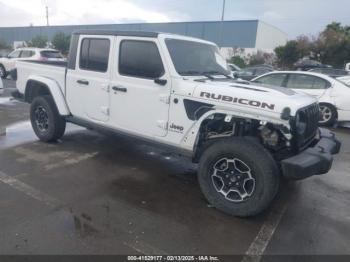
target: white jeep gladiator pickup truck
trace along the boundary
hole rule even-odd
[[[47,142],[55,141],[63,136],[67,122],[98,130],[106,129],[153,142],[171,146],[192,157],[193,162],[199,163],[198,178],[200,187],[207,200],[218,209],[232,215],[244,217],[255,215],[267,208],[277,193],[281,174],[288,179],[299,179],[327,173],[332,165],[333,155],[339,152],[341,144],[331,132],[318,128],[319,108],[315,98],[282,88],[235,82],[228,74],[227,65],[215,44],[198,39],[175,35],[151,32],[105,31],[77,31],[72,36],[68,63],[54,62],[17,62],[17,83],[18,95],[31,104],[30,117],[33,128],[40,140]]]

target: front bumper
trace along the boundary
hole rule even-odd
[[[341,142],[335,138],[335,134],[325,129],[319,129],[319,140],[317,144],[313,147],[309,148],[297,155],[287,159],[281,161],[283,176],[289,179],[297,180],[304,179],[311,176],[315,175],[319,175],[328,173],[331,168],[333,161],[333,155],[339,153],[341,146]]]

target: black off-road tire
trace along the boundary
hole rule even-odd
[[[7,77],[8,73],[7,73],[5,68],[1,63],[0,66],[0,76],[3,80],[4,79]]]
[[[261,145],[244,138],[231,138],[219,140],[207,148],[202,155],[200,159],[198,174],[198,178],[201,189],[208,202],[218,209],[230,215],[241,217],[247,217],[256,215],[265,210],[274,198],[278,191],[280,180],[280,175],[279,170],[275,161],[269,152]],[[214,185],[212,174],[216,163],[223,158],[229,158],[238,159],[246,164],[251,170],[251,174],[255,180],[255,186],[250,197],[241,202],[233,202],[229,200],[222,194],[218,192]]]
[[[321,113],[322,115],[322,109],[326,109],[328,113],[329,111],[330,116],[324,121],[322,121],[323,119],[320,120],[319,125],[322,126],[326,127],[330,127],[334,125],[337,119],[338,115],[337,109],[332,105],[330,104],[324,103],[320,103],[320,107]]]
[[[49,94],[44,96],[39,96],[34,99],[31,104],[30,113],[30,117],[32,126],[35,133],[40,140],[44,142],[54,142],[61,138],[64,134],[66,126],[66,122],[64,118],[59,113],[55,103],[53,99]],[[43,130],[38,123],[38,119],[37,115],[40,110],[47,115],[47,129]]]

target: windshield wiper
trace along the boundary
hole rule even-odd
[[[208,74],[205,74],[201,72],[192,70],[187,70],[189,71],[183,71],[179,72],[180,75],[185,76],[203,76],[210,80],[215,80],[215,78]],[[201,79],[198,81],[203,81],[206,79]],[[196,79],[195,81],[197,81]]]
[[[216,78],[213,77],[213,75],[222,75],[229,79],[233,79],[232,77],[227,74],[226,74],[222,72],[216,71],[206,71],[208,72],[203,72],[202,74],[212,80]]]
[[[203,75],[201,72],[193,70],[189,70],[187,71],[183,71],[177,72],[181,75],[190,76],[198,76]]]

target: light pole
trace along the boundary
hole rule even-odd
[[[49,12],[47,4],[45,8],[46,10],[46,18],[47,26],[49,26]]]
[[[223,0],[222,14],[221,19],[222,23],[224,20],[225,14],[226,0]]]
[[[222,13],[221,19],[220,32],[220,47],[224,46],[223,45],[223,32],[224,22],[225,14],[226,0],[223,0]]]

